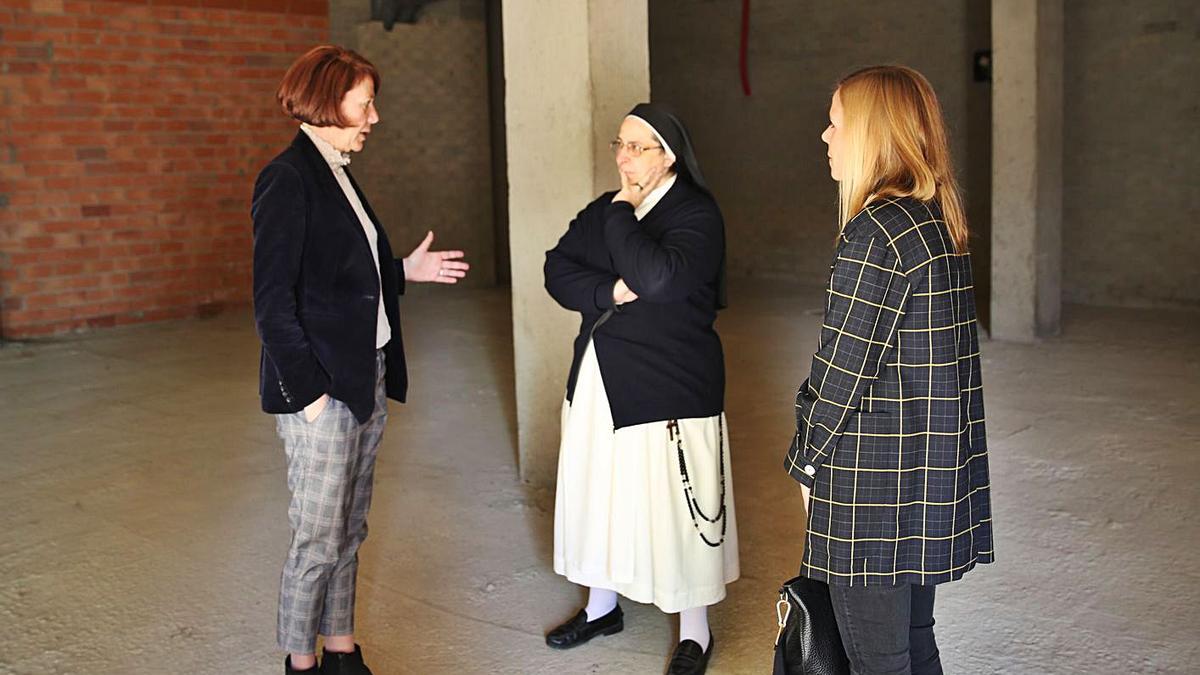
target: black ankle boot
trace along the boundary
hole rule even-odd
[[[331,652],[324,648],[321,662],[320,675],[372,675],[370,669],[364,664],[360,646],[355,643],[355,651],[350,653]]]
[[[315,665],[305,670],[299,670],[292,667],[290,659],[290,655],[285,657],[285,675],[319,675],[318,665]]]

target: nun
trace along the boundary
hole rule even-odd
[[[724,375],[722,344],[713,324],[725,302],[725,236],[722,216],[701,172],[688,133],[679,119],[659,105],[642,103],[625,117],[611,145],[622,186],[585,206],[545,258],[545,288],[561,306],[582,316],[563,405],[555,510],[554,571],[588,590],[587,606],[545,636],[549,647],[565,650],[624,629],[619,596],[680,615],[679,641],[666,671],[671,674],[704,673],[715,645],[708,623],[708,607],[725,598],[725,586],[740,576],[728,432],[723,411]]]

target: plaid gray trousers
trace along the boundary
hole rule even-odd
[[[347,635],[353,633],[358,548],[367,535],[366,519],[371,500],[375,460],[387,417],[383,351],[378,351],[375,410],[367,422],[361,425],[344,403],[331,397],[323,411],[311,423],[306,420],[304,412],[276,415],[277,431],[285,446],[288,486],[292,496],[288,512],[292,533],[291,543],[282,573],[277,622],[278,647],[289,653],[314,653],[317,635]]]

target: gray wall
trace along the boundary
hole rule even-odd
[[[361,53],[380,69],[383,83],[377,100],[383,122],[374,129],[365,150],[354,158],[351,168],[389,234],[397,255],[406,255],[431,228],[435,231],[435,249],[458,248],[466,250],[473,267],[465,283],[474,286],[495,284],[496,268],[487,71],[487,39],[484,0],[444,0],[427,5],[416,24],[396,23],[390,33],[378,22],[370,22],[370,1],[340,0],[331,3],[331,39]]]
[[[986,315],[990,230],[990,87],[971,81],[971,54],[990,45],[987,0],[937,0],[834,3],[809,0],[758,0],[752,4],[750,47],[751,98],[741,95],[738,73],[740,3],[723,0],[655,0],[649,1],[652,97],[674,105],[693,130],[704,168],[727,216],[730,276],[823,283],[836,225],[836,187],[827,175],[821,134],[832,83],[856,66],[895,61],[916,67],[931,79],[945,108],[972,229],[981,304]],[[1191,216],[1200,210],[1200,88],[1195,87],[1200,4],[1186,0],[1065,0],[1064,298],[1082,303],[1200,307],[1200,240]],[[353,167],[400,249],[407,249],[427,226],[439,231],[439,244],[467,248],[475,265],[471,282],[485,285],[496,279],[487,103],[485,10],[483,0],[443,0],[427,6],[421,22],[386,33],[376,24],[366,25],[370,0],[341,0],[330,4],[333,40],[361,50],[383,68],[382,125]]]
[[[752,97],[742,96],[738,71],[740,3],[705,0],[654,0],[650,3],[652,98],[675,106],[693,133],[702,166],[713,187],[727,220],[729,275],[822,284],[826,278],[837,228],[836,185],[828,176],[825,145],[820,141],[834,82],[857,67],[879,63],[902,63],[917,68],[931,80],[943,103],[970,208],[981,204],[985,209],[972,220],[979,234],[972,246],[986,249],[989,157],[985,132],[980,147],[971,147],[968,121],[988,127],[987,85],[972,83],[972,53],[987,46],[988,3],[968,0],[905,1],[893,0],[845,3],[786,0],[758,0],[752,4],[749,63]]]
[[[1064,204],[1064,296],[1069,301],[1099,304],[1200,307],[1200,105],[1200,74],[1200,4],[1190,0],[1068,0],[1065,5]]]
[[[824,283],[835,225],[836,188],[828,177],[820,138],[832,83],[856,66],[895,61],[915,67],[930,78],[944,106],[967,203],[982,313],[987,313],[990,254],[990,89],[971,80],[972,53],[990,46],[989,3],[984,0],[936,0],[833,3],[808,0],[758,0],[752,4],[749,62],[753,96],[741,96],[738,74],[740,3],[711,0],[654,0],[650,3],[652,97],[675,105],[694,132],[704,168],[728,219],[730,275]],[[1065,0],[1063,296],[1067,301],[1100,304],[1200,307],[1200,241],[1194,221],[1200,209],[1200,88],[1195,85],[1200,57],[1200,4],[1189,0]]]

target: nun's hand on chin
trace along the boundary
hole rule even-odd
[[[620,173],[621,189],[612,199],[613,203],[624,201],[630,204],[636,209],[644,199],[643,191],[639,190],[636,183],[630,182],[624,173]]]
[[[628,177],[624,172],[620,173],[621,189],[613,198],[612,202],[623,201],[629,202],[635,209],[644,201],[646,196],[661,184],[667,173],[667,169],[663,167],[654,167],[636,181]]]

